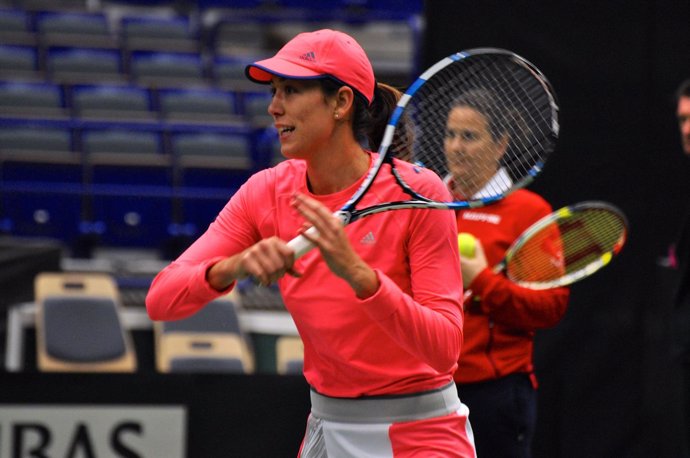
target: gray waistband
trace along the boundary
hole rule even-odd
[[[325,396],[311,390],[311,414],[324,420],[357,423],[389,423],[424,419],[447,415],[458,410],[461,406],[455,383],[451,383],[439,389],[409,395],[353,398],[336,398]]]

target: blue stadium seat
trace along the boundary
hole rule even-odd
[[[38,43],[37,38],[31,27],[31,17],[29,13],[21,9],[0,9],[0,44],[7,45],[15,45],[36,46]]]
[[[185,16],[167,17],[136,15],[132,16],[124,16],[120,22],[123,49],[129,53],[136,51],[158,51],[196,53],[201,51],[201,42],[198,36],[198,32],[192,24],[189,18]]]
[[[33,81],[43,81],[43,76],[39,71],[38,49],[34,46],[7,45],[3,44],[0,47],[0,78],[5,79],[13,79]]]
[[[81,138],[84,154],[88,158],[89,170],[88,194],[91,202],[90,220],[101,225],[100,244],[107,246],[126,247],[161,248],[170,237],[169,227],[173,220],[172,201],[172,171],[168,155],[163,153],[161,142],[161,131],[153,126],[127,125],[121,124],[114,128],[106,125],[92,126],[83,130]]]
[[[172,172],[170,158],[163,150],[161,131],[154,126],[148,125],[140,126],[124,125],[110,127],[102,126],[85,128],[81,134],[81,141],[83,152],[87,159],[91,178],[91,184],[95,185],[118,186],[127,187],[135,185],[171,188],[172,184]]]
[[[240,57],[263,55],[264,54],[273,54],[274,50],[270,49],[269,36],[267,29],[264,24],[260,24],[255,20],[248,20],[244,18],[236,16],[225,16],[211,27],[208,46],[213,50],[216,55]]]
[[[73,115],[79,118],[90,119],[108,119],[138,121],[154,121],[157,117],[157,112],[152,110],[150,90],[138,86],[105,84],[90,84],[73,86],[71,93],[71,103]]]
[[[122,84],[126,82],[125,76],[122,72],[122,64],[119,50],[111,49],[97,49],[81,47],[52,47],[47,50],[46,61],[46,71],[50,79],[54,82],[66,84],[80,84],[98,82],[114,82]]]
[[[68,113],[65,107],[63,91],[60,86],[52,83],[46,82],[0,81],[0,118],[27,118],[50,119],[66,119]]]
[[[170,136],[172,153],[176,160],[177,168],[176,208],[179,209],[180,223],[190,228],[190,235],[198,236],[210,224],[232,195],[246,180],[255,168],[253,137],[250,129],[185,130],[173,131]]]
[[[171,122],[202,123],[219,123],[223,125],[235,124],[243,121],[237,113],[235,96],[234,92],[215,88],[179,88],[177,89],[162,89],[157,92],[158,108],[162,119]]]
[[[171,151],[175,158],[180,178],[179,182],[182,187],[194,187],[228,189],[237,189],[249,176],[254,168],[253,139],[249,131],[211,130],[203,130],[198,131],[188,130],[171,132]]]
[[[129,58],[129,69],[131,81],[143,86],[156,87],[174,87],[205,86],[209,83],[205,75],[204,66],[201,55],[197,53],[184,53],[145,51],[134,51]]]
[[[29,183],[34,182],[45,183],[81,185],[83,178],[83,172],[81,156],[74,148],[72,130],[68,122],[52,121],[24,121],[18,120],[14,122],[7,121],[0,124],[0,169],[3,186],[15,183]]]
[[[253,56],[232,56],[216,55],[213,60],[210,72],[215,85],[227,90],[240,91],[255,91],[257,86],[245,76],[245,68],[248,64],[269,56],[251,57]]]
[[[95,12],[49,11],[35,13],[36,32],[42,47],[69,47],[76,46],[80,47],[118,49],[118,41],[115,34],[111,33],[105,13]]]

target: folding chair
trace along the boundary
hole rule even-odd
[[[96,273],[42,273],[36,276],[34,286],[36,303],[38,308],[36,318],[37,360],[38,370],[48,372],[134,372],[137,366],[136,357],[130,334],[124,328],[119,317],[119,297],[115,281],[109,275]]]
[[[158,371],[163,373],[178,372],[210,372],[253,373],[255,365],[252,352],[241,330],[234,302],[227,298],[221,298],[211,302],[191,317],[181,320],[155,323],[155,335],[156,363]]]

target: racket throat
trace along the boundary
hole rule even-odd
[[[341,221],[343,225],[346,225],[350,223],[352,219],[352,213],[350,212],[345,211],[341,210],[339,210],[334,213],[334,216],[338,217]]]

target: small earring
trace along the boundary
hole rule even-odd
[[[336,112],[334,115],[335,117],[335,119],[339,119],[339,113]]]

